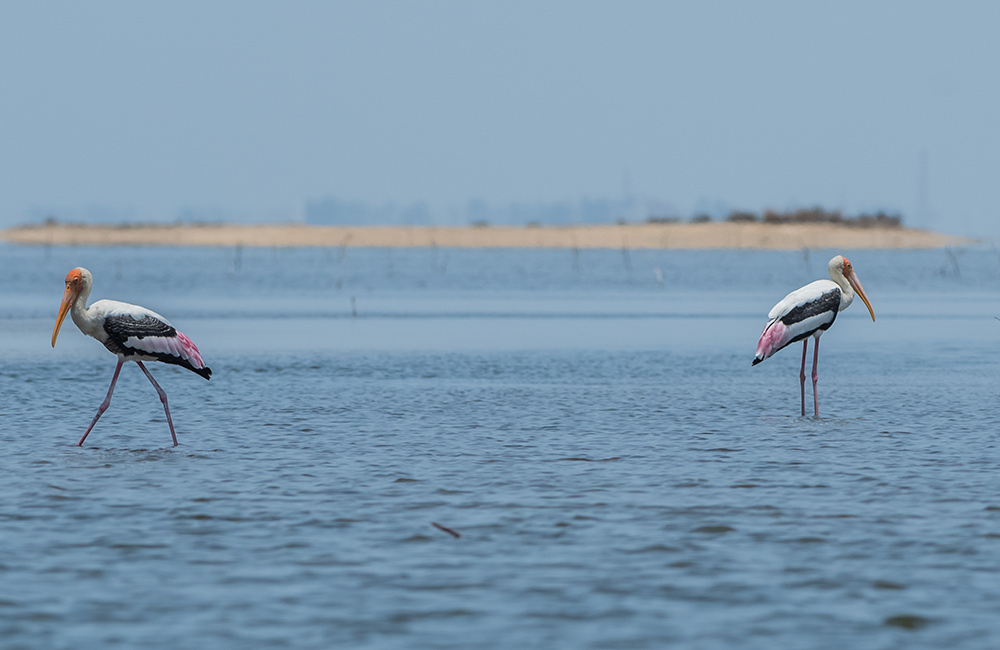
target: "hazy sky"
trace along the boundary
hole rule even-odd
[[[961,233],[1000,237],[1000,2],[748,2],[737,0],[686,2],[591,1],[415,2],[96,2],[10,2],[0,6],[0,225],[22,222],[39,209],[68,213],[96,205],[144,220],[174,219],[181,209],[213,210],[255,221],[301,219],[305,201],[330,196],[376,203],[426,200],[433,206],[460,205],[475,197],[498,203],[622,197],[625,192],[668,201],[680,216],[723,207],[756,210],[820,205],[852,212],[882,209],[902,212],[908,224]]]

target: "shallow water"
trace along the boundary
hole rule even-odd
[[[868,251],[850,255],[879,317],[874,325],[861,305],[844,312],[822,342],[819,420],[798,417],[798,346],[751,369],[753,349],[770,307],[788,291],[822,276],[831,253],[540,251],[5,248],[0,253],[7,280],[0,289],[0,445],[0,531],[0,637],[5,648],[151,647],[592,648],[979,648],[1000,646],[1000,389],[1000,257],[993,249],[913,252]],[[137,368],[125,366],[111,406],[82,449],[74,446],[107,390],[115,359],[67,321],[54,350],[48,345],[66,271],[79,264],[95,272],[94,295],[143,304],[167,316],[198,344],[215,373],[211,383],[176,367],[153,368],[168,395],[181,446],[172,448],[159,400]]]

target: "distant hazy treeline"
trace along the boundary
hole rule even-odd
[[[898,215],[890,215],[880,211],[873,214],[861,214],[853,216],[845,216],[839,211],[828,211],[818,207],[781,212],[772,210],[765,210],[762,215],[744,211],[735,211],[729,214],[726,221],[735,222],[760,222],[778,224],[807,223],[833,223],[864,227],[900,227],[903,219]]]
[[[702,223],[716,221],[765,223],[769,224],[832,223],[863,227],[899,227],[902,217],[881,212],[851,216],[817,207],[785,211],[769,210],[759,213],[715,207],[712,213],[700,212],[689,218],[681,218],[670,204],[658,200],[632,198],[612,199],[582,199],[575,201],[490,203],[480,200],[469,201],[466,205],[437,209],[425,202],[406,204],[391,203],[375,205],[359,201],[326,198],[305,203],[304,223],[316,225],[359,226],[502,226],[585,225],[639,223]],[[26,223],[36,225],[81,224],[126,226],[158,222],[144,217],[138,211],[92,206],[82,209],[33,209]],[[173,222],[181,224],[264,223],[299,222],[295,215],[276,215],[272,218],[214,209],[197,210],[182,209]]]
[[[584,199],[572,201],[529,203],[517,202],[491,205],[481,200],[470,201],[465,205],[443,211],[434,209],[427,203],[373,205],[358,201],[349,201],[330,197],[306,203],[305,223],[320,225],[541,225],[629,223],[642,222],[653,223],[712,222],[713,215],[702,213],[688,219],[670,215],[673,211],[665,202],[632,198],[618,199]],[[883,212],[846,216],[839,211],[829,211],[819,207],[786,211],[766,210],[761,214],[745,211],[733,211],[719,219],[732,222],[797,223],[837,223],[865,227],[897,227],[901,225],[901,217]]]

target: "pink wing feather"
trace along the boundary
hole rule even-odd
[[[755,357],[754,364],[758,363],[771,356],[777,351],[787,344],[790,338],[791,334],[780,319],[775,319],[766,326],[758,342]]]
[[[180,356],[188,360],[191,364],[197,368],[204,368],[205,365],[196,346],[188,337],[178,330],[176,330],[176,338],[179,344],[180,352]]]

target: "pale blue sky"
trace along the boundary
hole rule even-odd
[[[620,198],[627,187],[637,196],[663,198],[682,216],[717,205],[759,211],[817,205],[850,211],[902,211],[908,224],[992,237],[1000,237],[1000,127],[1000,2],[593,2],[584,0],[505,2],[113,2],[93,1],[0,4],[0,226],[23,222],[35,210],[76,211],[97,205],[145,220],[172,220],[184,208],[211,210],[255,221],[301,219],[305,201],[329,195],[375,203],[426,200],[439,209],[478,198],[493,202]],[[925,201],[920,199],[921,155],[926,161]]]

